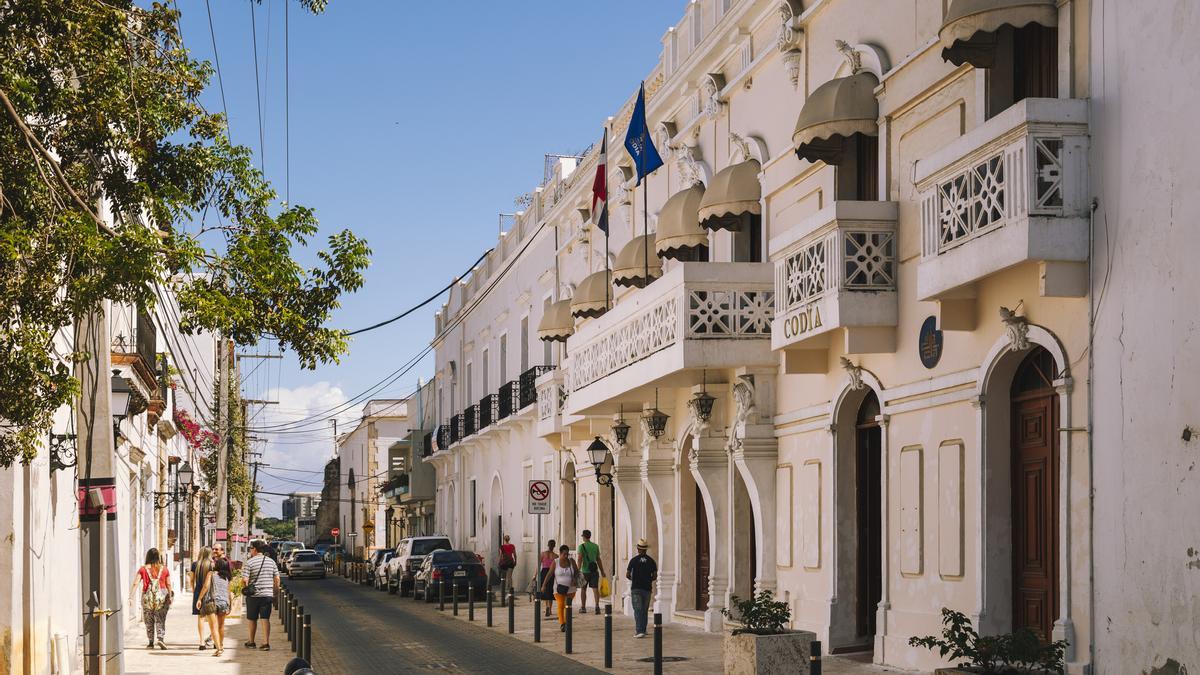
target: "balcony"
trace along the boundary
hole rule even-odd
[[[898,321],[896,228],[898,211],[896,202],[838,200],[771,240],[770,251],[774,265],[776,311],[771,334],[772,349],[785,350],[788,372],[825,372],[825,354],[834,330],[842,329],[845,353],[891,352],[895,350],[895,329]],[[809,364],[804,367],[798,365],[801,359]]]
[[[436,447],[437,451],[443,451],[449,448],[451,441],[451,425],[444,424],[438,426],[434,435],[436,442]]]
[[[433,453],[433,433],[427,433],[423,435],[421,457],[430,457]]]
[[[470,405],[463,413],[464,424],[463,437],[464,439],[476,433],[478,429],[478,409],[477,405]]]
[[[538,399],[536,382],[538,378],[554,369],[553,366],[544,365],[542,366],[533,366],[521,374],[519,378],[518,411],[522,410],[536,403]]]
[[[538,409],[537,432],[540,437],[547,437],[561,432],[561,415],[567,399],[567,393],[562,369],[554,369],[538,378],[536,384],[538,403]]]
[[[503,385],[497,395],[498,397],[497,419],[501,420],[505,419],[519,411],[519,381],[510,381]]]
[[[129,378],[135,383],[139,403],[143,411],[147,403],[153,415],[160,414],[165,406],[157,376],[158,362],[156,352],[157,328],[152,315],[141,307],[113,301],[109,315],[110,350],[114,367],[128,367],[136,377]]]
[[[702,369],[712,369],[777,365],[777,358],[771,351],[770,339],[774,305],[771,263],[686,263],[680,264],[652,283],[624,298],[609,312],[580,326],[567,342],[569,363],[566,389],[569,393],[564,412],[570,415],[609,414],[617,412],[622,399],[633,401],[650,400],[655,386],[686,386],[700,383]]]
[[[477,404],[479,420],[478,426],[479,430],[485,429],[500,419],[498,414],[499,398],[499,394],[491,394],[486,396]]]
[[[463,416],[460,414],[451,417],[450,424],[450,446],[461,440],[464,436]]]
[[[974,298],[974,283],[998,272],[1025,263],[1037,263],[1043,296],[1078,297],[1086,293],[1090,196],[1088,185],[1089,151],[1087,101],[1077,99],[1023,99],[916,165],[916,178],[921,207],[922,256],[917,275],[917,294],[920,300],[951,301]]]

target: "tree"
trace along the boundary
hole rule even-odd
[[[257,527],[261,529],[274,539],[281,540],[293,540],[295,536],[295,527],[293,521],[283,520],[270,517],[263,517],[256,520]]]
[[[315,266],[303,267],[293,255],[319,232],[313,209],[279,202],[276,194],[254,163],[249,149],[231,144],[224,116],[206,111],[198,101],[213,75],[209,63],[193,60],[181,41],[177,10],[159,1],[145,9],[128,0],[27,0],[0,4],[0,418],[0,467],[32,458],[55,409],[70,402],[79,390],[69,362],[86,358],[85,354],[54,355],[53,338],[107,299],[151,306],[161,292],[177,294],[184,332],[217,331],[244,345],[273,336],[307,368],[335,360],[348,349],[348,334],[326,325],[341,296],[361,287],[370,252],[365,242],[346,229],[329,236]],[[323,11],[325,0],[301,0],[311,12]]]

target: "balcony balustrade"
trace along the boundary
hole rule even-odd
[[[483,430],[494,423],[499,420],[499,394],[494,393],[486,396],[478,402],[479,420],[479,430]]]
[[[464,437],[463,428],[463,419],[461,414],[451,416],[450,425],[450,445],[456,443]]]
[[[528,406],[535,404],[538,400],[536,382],[539,377],[544,374],[553,370],[553,366],[541,365],[543,366],[533,366],[521,374],[519,378],[519,402],[518,410],[522,410]]]
[[[565,413],[573,415],[617,412],[616,401],[639,387],[652,386],[667,377],[686,372],[683,379],[700,383],[702,369],[774,365],[778,358],[770,352],[771,324],[775,306],[771,263],[682,263],[653,283],[626,296],[609,313],[583,324],[569,340]]]
[[[798,349],[825,352],[831,331],[843,328],[846,353],[894,352],[898,307],[896,291],[897,263],[896,227],[898,211],[896,202],[853,201],[839,200],[776,237],[771,242],[771,257],[774,263],[776,311],[772,333],[772,348],[788,350],[790,359]],[[822,354],[813,354],[809,362],[819,372],[825,372]],[[789,363],[789,372],[815,372],[811,370],[797,370]]]
[[[478,429],[479,413],[478,405],[471,405],[463,412],[464,426],[463,439],[476,433]]]
[[[949,300],[974,297],[972,283],[1024,262],[1038,262],[1043,296],[1077,297],[1086,294],[1090,197],[1088,185],[1088,160],[1089,150],[1087,104],[1086,100],[1029,98],[1018,103],[916,164],[916,177],[921,205],[922,256],[917,275],[917,296],[922,300]]]
[[[451,442],[451,425],[447,424],[443,424],[438,426],[435,433],[436,446],[438,451],[442,451],[447,450]]]
[[[539,436],[544,437],[561,432],[561,415],[567,399],[567,393],[562,369],[554,369],[538,378],[536,382],[538,403],[538,412],[537,431]]]
[[[506,383],[501,387],[498,393],[497,419],[504,419],[516,413],[519,409],[519,382],[515,380]]]

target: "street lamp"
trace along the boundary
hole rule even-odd
[[[612,474],[602,472],[602,467],[608,452],[608,448],[598,435],[587,449],[590,457],[590,460],[594,467],[597,481],[602,486],[612,486]]]
[[[689,405],[698,420],[702,424],[708,422],[711,416],[715,398],[707,393],[706,386],[706,371],[704,371],[702,382],[702,391],[698,393],[689,401]]]
[[[603,472],[602,467],[609,452],[608,448],[599,436],[595,436],[593,441],[587,449],[590,461],[593,466],[598,486],[607,486],[610,491],[610,522],[612,566],[609,571],[615,575],[617,556],[616,545],[615,508],[615,487],[612,473]],[[628,429],[626,424],[626,434]]]
[[[627,443],[630,426],[625,421],[623,417],[623,406],[622,408],[619,417],[612,427],[614,438],[618,446],[624,447]]]
[[[189,463],[185,461],[182,466],[177,472],[178,483],[183,487],[185,491],[190,491],[193,484],[194,473]]]
[[[133,391],[129,384],[120,374],[119,370],[114,369],[110,380],[111,400],[111,414],[113,418],[114,432],[114,438],[120,434],[119,429],[120,422],[127,416],[130,401]]]
[[[669,416],[658,409],[658,391],[656,388],[655,395],[655,407],[642,418],[646,422],[647,432],[652,438],[657,439],[661,437],[665,434],[665,429]]]

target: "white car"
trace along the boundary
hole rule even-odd
[[[305,549],[300,549],[290,552],[291,558],[287,573],[290,580],[303,576],[314,576],[320,578],[325,578],[326,570],[320,555],[315,550]]]
[[[388,584],[386,575],[388,562],[394,555],[394,551],[389,550],[382,553],[380,560],[374,571],[372,582],[373,586],[378,590],[387,590]]]

